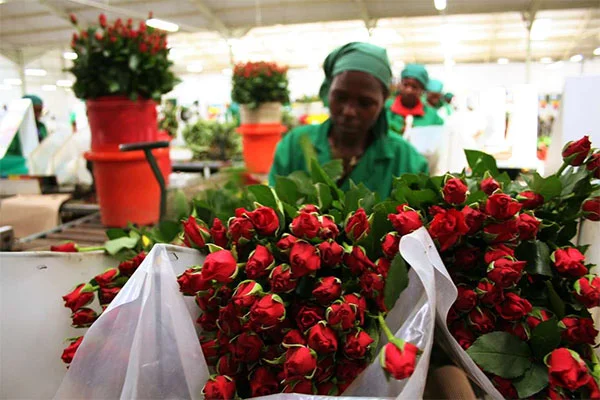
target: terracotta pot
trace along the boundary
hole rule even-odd
[[[272,124],[242,124],[237,131],[243,135],[243,155],[247,170],[252,173],[264,174],[269,172],[272,164],[276,147],[282,135],[286,130],[286,126],[278,123]]]

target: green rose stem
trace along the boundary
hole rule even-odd
[[[563,162],[561,166],[557,172],[556,173],[557,176],[560,176],[569,165],[568,163],[564,162]]]
[[[77,251],[80,252],[89,252],[101,250],[104,251],[106,247],[102,246],[92,246],[90,247],[77,247]]]
[[[386,336],[389,342],[396,344],[401,350],[404,346],[405,341],[401,339],[396,338],[392,332],[390,330],[386,323],[382,313],[379,313],[378,318],[377,316],[378,322],[379,324]]]

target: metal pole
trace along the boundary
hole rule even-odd
[[[531,35],[531,31],[533,23],[533,20],[530,20],[527,25],[527,42],[526,65],[526,74],[525,81],[528,85],[531,81],[531,60],[532,56]]]
[[[21,81],[21,95],[23,96],[27,94],[26,83],[26,76],[24,72],[25,67],[24,60],[23,52],[21,49],[17,49],[19,50],[16,50],[16,56],[19,73],[19,77]]]

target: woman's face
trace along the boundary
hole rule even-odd
[[[345,136],[360,136],[367,132],[375,123],[383,107],[385,99],[383,91],[383,86],[378,79],[367,73],[358,71],[346,71],[334,77],[329,93],[329,107],[332,121],[337,131]]]

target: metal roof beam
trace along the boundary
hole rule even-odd
[[[565,59],[571,55],[571,53],[578,43],[585,38],[586,34],[586,30],[589,24],[593,17],[594,9],[590,9],[586,14],[584,21],[580,25],[577,34],[573,36],[573,40],[569,43],[562,55],[562,59]]]

